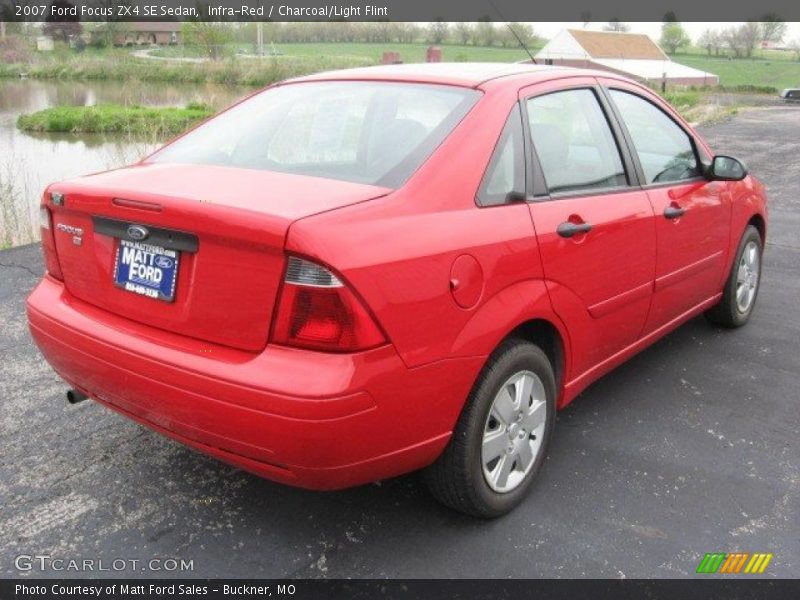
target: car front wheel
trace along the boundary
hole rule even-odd
[[[708,310],[705,314],[706,318],[715,325],[731,328],[740,327],[748,321],[754,307],[757,298],[761,277],[761,270],[763,243],[760,233],[756,227],[749,225],[743,235],[737,249],[737,253],[723,291],[723,295],[719,304]]]
[[[488,360],[472,390],[444,454],[426,472],[426,481],[434,496],[444,504],[467,514],[484,518],[497,517],[510,511],[523,500],[543,463],[554,423],[556,389],[553,368],[546,354],[536,345],[524,340],[510,339],[503,343]]]

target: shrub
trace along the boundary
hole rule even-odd
[[[0,40],[0,62],[8,65],[13,64],[28,64],[31,60],[31,53],[23,38],[19,36],[9,35],[4,39]]]
[[[80,133],[122,133],[147,136],[156,139],[180,133],[213,113],[209,108],[200,104],[193,104],[183,108],[168,107],[154,108],[135,106],[103,105],[95,106],[59,106],[46,109],[30,114],[23,114],[18,117],[17,124],[19,128],[27,131]]]

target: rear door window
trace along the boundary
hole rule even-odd
[[[532,140],[541,166],[548,190],[552,194],[597,190],[627,186],[628,182],[621,155],[609,123],[596,95],[592,89],[574,89],[551,93],[527,99],[527,110]]]

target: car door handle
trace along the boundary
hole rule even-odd
[[[592,225],[588,223],[575,223],[569,221],[559,224],[556,231],[561,237],[570,238],[578,234],[587,233],[592,230]]]
[[[665,218],[670,219],[675,219],[685,214],[686,210],[687,209],[671,205],[666,207],[663,214]]]

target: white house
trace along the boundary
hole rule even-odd
[[[535,57],[540,64],[548,64],[600,69],[620,74],[642,82],[659,83],[666,79],[666,84],[707,86],[715,86],[720,83],[717,75],[686,66],[672,61],[651,38],[643,34],[587,31],[583,30],[567,29],[561,31],[538,52]]]

